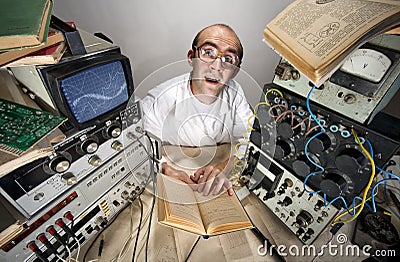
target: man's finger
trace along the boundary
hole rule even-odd
[[[203,186],[202,190],[197,192],[203,192],[203,195],[206,196],[208,195],[212,186],[214,182],[215,178],[213,175],[210,175],[208,180],[206,182],[202,184]]]
[[[212,194],[214,195],[218,195],[221,191],[222,187],[223,189],[224,183],[225,185],[224,179],[216,178],[216,183],[214,183],[214,186]]]
[[[197,170],[194,174],[192,180],[196,182],[197,184],[200,178],[204,173],[204,169],[206,168],[201,168]]]

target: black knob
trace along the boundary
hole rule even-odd
[[[274,156],[278,159],[282,159],[286,157],[292,152],[292,148],[290,142],[285,140],[279,140],[276,142],[276,146]]]
[[[324,151],[328,149],[331,145],[331,140],[327,134],[325,133],[321,133],[323,134],[320,134],[310,141],[309,146],[309,151],[315,153],[319,153]]]
[[[305,127],[305,125],[302,120],[299,116],[292,116],[294,117],[287,118],[283,121],[278,124],[277,127],[277,134],[285,138],[290,138],[299,134],[300,134]]]
[[[312,163],[310,161],[307,157],[305,153],[306,152],[300,152],[297,154],[297,158],[292,164],[293,171],[298,175],[302,177],[305,177],[316,170],[316,166]],[[321,165],[320,161],[318,157],[312,153],[308,153],[308,157],[315,163],[319,165]]]
[[[59,173],[61,173],[69,169],[70,165],[70,161],[65,157],[61,155],[58,155],[56,156],[50,160],[49,166],[52,171]]]
[[[304,210],[302,210],[296,217],[296,221],[295,223],[296,227],[306,227],[314,221],[313,216],[308,212]]]
[[[293,131],[291,124],[287,122],[281,122],[277,127],[277,133],[281,136],[285,138],[291,138],[294,134],[294,129]]]
[[[346,180],[339,174],[332,173],[328,173],[325,177],[325,179],[321,181],[320,186],[321,189],[323,193],[325,193],[328,197],[333,198],[334,198],[341,195],[343,191],[346,191],[348,186]]]
[[[365,165],[367,158],[363,155],[364,154],[355,148],[349,148],[344,150],[336,157],[335,162],[336,167],[342,172],[350,174],[357,173],[359,169],[363,167]]]
[[[292,199],[290,197],[286,196],[283,200],[284,201],[279,201],[276,203],[282,206],[288,206],[293,203]]]
[[[292,164],[293,169],[295,173],[303,177],[305,177],[309,174],[315,170],[314,166],[305,162],[306,161],[300,160],[295,160]]]
[[[84,141],[83,141],[81,145],[81,149],[86,153],[91,154],[97,151],[98,147],[98,143],[93,139],[88,139]]]
[[[120,135],[122,131],[121,126],[119,123],[113,123],[108,127],[107,128],[107,134],[109,137],[116,138]]]

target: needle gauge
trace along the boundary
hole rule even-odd
[[[378,51],[371,49],[367,49],[357,49],[343,64],[340,69],[341,71],[375,83],[380,82],[383,77],[388,70],[392,63],[390,59],[384,54]]]

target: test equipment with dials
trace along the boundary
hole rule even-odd
[[[371,153],[376,166],[384,167],[387,162],[400,148],[400,112],[389,114],[383,112],[392,104],[391,100],[398,92],[400,85],[400,35],[381,35],[357,49],[344,61],[339,69],[333,73],[329,80],[317,87],[287,61],[283,57],[276,68],[273,83],[265,85],[260,101],[256,108],[256,117],[247,154],[247,163],[241,178],[247,185],[299,240],[305,244],[311,244],[342,208],[348,209],[355,198],[359,196],[367,185],[372,172],[372,165],[355,138],[354,132]],[[399,106],[391,106],[391,112],[399,111]],[[370,149],[366,143],[372,144]]]
[[[397,35],[382,35],[375,38],[358,49],[347,59],[343,63],[341,67],[331,76],[329,80],[315,90],[310,96],[310,100],[341,114],[349,117],[360,123],[367,124],[371,122],[375,115],[383,109],[399,89],[400,85],[399,73],[400,71],[400,37]],[[284,60],[278,65],[273,82],[276,84],[305,98],[313,84],[303,75]]]

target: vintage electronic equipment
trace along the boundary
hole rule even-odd
[[[68,117],[68,121],[60,127],[68,137],[54,146],[54,153],[47,157],[34,161],[11,172],[0,179],[0,193],[9,201],[27,218],[31,217],[69,188],[98,168],[106,161],[131,144],[132,140],[123,141],[128,133],[133,133],[138,137],[143,136],[139,101],[134,101],[132,75],[128,58],[120,54],[119,48],[82,31],[81,34],[88,51],[87,55],[62,58],[59,64],[40,67],[31,66],[23,67],[16,67],[12,69],[14,76],[24,85],[23,89],[41,106],[53,111],[57,114]]]
[[[10,218],[6,220],[1,219],[1,228],[9,227],[9,235],[1,240],[0,251],[0,261],[58,261],[60,256],[64,260],[68,254],[67,245],[72,255],[77,252],[78,246],[77,241],[84,244],[97,234],[114,217],[125,207],[129,204],[129,199],[133,199],[144,190],[143,178],[149,178],[153,169],[148,157],[137,157],[147,155],[147,151],[137,141],[103,164],[102,168],[92,172],[74,186],[68,188],[48,205],[33,217],[23,220],[17,210],[5,200],[1,199],[3,206],[6,206]]]
[[[15,155],[21,155],[37,143],[46,135],[52,132],[56,128],[64,122],[66,118],[61,116],[49,113],[45,111],[26,106],[6,100],[0,98],[0,150],[8,152]]]
[[[60,127],[63,132],[69,135],[91,126],[96,126],[104,124],[107,120],[118,115],[123,108],[124,110],[129,100],[133,95],[134,87],[129,59],[121,54],[118,47],[107,44],[105,48],[80,56],[74,56],[63,58],[58,64],[46,66],[28,66],[11,68],[11,70],[18,81],[23,84],[31,96],[36,98],[36,102],[41,106],[68,118],[68,121]],[[92,41],[98,37],[82,34],[83,41]],[[103,40],[98,39],[99,42]]]
[[[400,35],[394,35],[384,34],[375,38],[355,51],[330,78],[330,79],[314,90],[309,99],[335,112],[353,119],[357,122],[364,124],[370,123],[376,114],[382,110],[400,88],[400,81],[399,77],[400,69]],[[302,74],[292,66],[283,58],[275,70],[274,80],[272,82],[305,98],[313,84]]]
[[[130,146],[134,143],[131,139],[127,139],[127,134],[135,134],[139,139],[143,140],[142,125],[139,106],[139,100],[131,104],[129,108],[122,110],[121,115],[109,120],[102,126],[98,128],[88,128],[70,137],[54,146],[54,153],[47,157],[34,161],[19,168],[0,178],[0,193],[18,209],[25,217],[29,218],[35,214],[69,188],[73,187],[77,183],[94,171],[103,168],[103,163],[114,156],[123,152],[125,148]],[[137,155],[135,157],[139,160],[147,157],[140,148],[140,144],[136,142]]]
[[[321,225],[330,220],[336,209],[344,207],[351,207],[353,199],[361,193],[369,181],[371,174],[371,163],[357,142],[351,131],[353,129],[367,150],[371,152],[367,140],[371,143],[373,152],[372,156],[376,165],[382,167],[399,148],[398,136],[394,138],[386,136],[383,131],[389,127],[383,123],[375,129],[362,125],[311,102],[309,106],[311,111],[325,128],[324,133],[310,115],[305,98],[274,84],[266,84],[264,88],[261,101],[256,107],[256,119],[250,139],[254,152],[248,152],[247,166],[243,173],[244,179],[248,181],[249,188],[256,191],[260,198],[293,232],[297,234],[304,243],[309,243],[322,227],[312,228],[315,233],[311,238],[307,236],[305,242],[296,230],[297,224],[287,223],[288,213],[291,219],[295,219],[298,213],[306,214],[309,220]],[[326,207],[330,208],[329,212],[325,210],[325,215],[318,220],[321,210]],[[310,209],[318,206],[316,212]],[[290,179],[290,184],[284,181]],[[289,189],[289,184],[295,186]],[[288,210],[282,214],[282,210]]]
[[[248,157],[250,163],[244,173],[251,174],[248,186],[263,202],[286,226],[293,233],[305,244],[311,244],[331,221],[338,212],[338,210],[334,205],[325,206],[323,197],[317,194],[310,195],[305,192],[303,186],[303,182],[269,156],[254,144],[250,142]],[[307,185],[307,190],[311,190]]]

